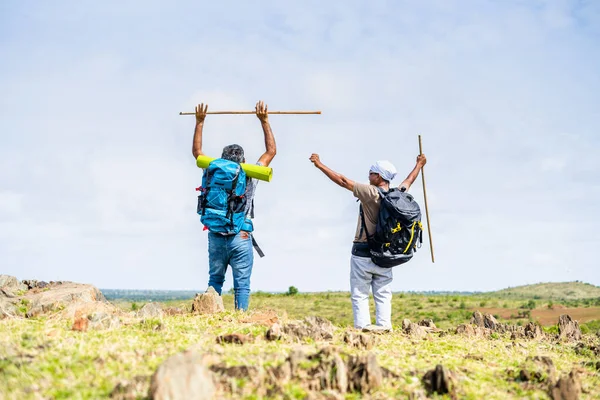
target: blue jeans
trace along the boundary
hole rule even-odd
[[[217,293],[221,294],[226,272],[228,265],[231,265],[234,285],[235,299],[235,308],[241,310],[248,310],[250,291],[250,280],[253,264],[253,251],[252,238],[250,233],[241,230],[237,235],[225,236],[219,234],[208,232],[208,239],[209,263],[209,281],[208,285],[213,287]]]

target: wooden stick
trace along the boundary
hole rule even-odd
[[[434,263],[434,252],[433,248],[431,231],[429,215],[428,211],[428,207],[426,189],[425,180],[424,167],[422,167],[421,172],[423,188],[426,214],[428,232],[430,248],[431,256],[432,263]],[[421,155],[423,154],[422,150],[422,146],[421,135],[418,135],[419,145],[419,150]]]
[[[321,111],[268,111],[268,114],[321,114]],[[205,114],[256,114],[256,111],[209,111]],[[195,115],[195,112],[180,112],[179,115]]]

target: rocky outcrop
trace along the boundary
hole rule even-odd
[[[408,319],[403,319],[402,324],[402,329],[404,333],[412,337],[417,338],[422,338],[426,337],[428,333],[432,330],[437,330],[434,324],[433,328],[429,327],[429,323],[428,322],[421,324],[422,323],[417,324],[413,323]],[[431,325],[433,322],[431,320]]]
[[[59,315],[65,318],[77,318],[85,313],[90,314],[94,312],[108,312],[113,313],[117,311],[115,307],[108,303],[102,293],[93,285],[59,281],[46,283],[35,280],[25,280],[20,282],[14,277],[0,274],[0,319],[8,317],[24,317],[31,318],[46,315]]]
[[[93,285],[68,282],[54,283],[50,284],[40,291],[30,290],[22,296],[27,299],[30,305],[26,315],[29,318],[63,310],[75,304],[103,303],[107,303],[106,299],[100,291]]]
[[[28,286],[16,279],[18,278],[8,275],[0,275],[0,290],[4,291],[6,296],[15,296],[21,294],[20,292],[24,292],[28,290]]]
[[[281,324],[278,322],[274,322],[269,328],[266,333],[266,339],[270,341],[278,340],[281,339],[283,333]]]
[[[422,378],[422,383],[429,394],[450,394],[453,398],[456,391],[455,382],[456,381],[450,371],[442,365],[437,365],[434,369],[427,372],[425,374]]]
[[[151,378],[149,397],[155,400],[168,400],[187,399],[208,400],[214,398],[215,390],[211,371],[205,366],[203,357],[199,353],[189,351],[173,355],[160,365]]]
[[[334,326],[330,321],[324,318],[312,316],[310,316],[301,321],[286,323],[288,324],[283,325],[282,330],[285,337],[295,340],[302,340],[308,338],[318,341],[321,340],[328,340],[333,338]]]
[[[366,335],[361,333],[357,333],[346,331],[342,340],[346,343],[355,348],[368,350],[372,349],[376,341],[376,337],[371,335]]]
[[[566,340],[579,340],[582,338],[582,334],[578,322],[573,320],[569,315],[564,314],[559,317],[558,326],[559,338]]]
[[[468,337],[486,337],[490,336],[491,332],[489,329],[482,327],[469,324],[461,324],[456,327],[455,332],[456,334]]]
[[[494,316],[490,314],[483,315],[480,311],[475,311],[470,322],[474,325],[482,328],[486,328],[494,331],[497,330],[502,330],[501,326]]]
[[[197,294],[196,295],[193,301],[192,308],[192,313],[205,314],[212,314],[224,311],[224,307],[222,298],[215,290],[212,286],[209,286],[205,293]]]
[[[165,314],[160,304],[152,302],[149,303],[145,304],[142,308],[137,311],[136,316],[143,318],[160,318]]]
[[[246,343],[250,343],[254,342],[254,337],[251,335],[247,335],[236,333],[221,335],[216,338],[216,344],[239,344],[241,345]]]
[[[576,371],[572,371],[567,375],[562,376],[550,390],[550,396],[552,400],[579,400],[582,390],[580,380],[578,375]]]

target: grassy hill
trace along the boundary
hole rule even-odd
[[[587,299],[600,298],[600,287],[578,281],[573,282],[549,283],[541,283],[530,285],[518,286],[513,288],[509,288],[494,292],[486,293],[488,295],[498,298],[531,299],[579,300]]]

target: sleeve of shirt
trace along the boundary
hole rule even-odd
[[[379,195],[376,187],[369,184],[366,184],[355,182],[353,190],[353,195],[357,198],[362,202],[368,202],[377,199]]]
[[[259,179],[251,178],[249,180],[249,184],[253,186],[253,189],[255,189],[258,184]],[[255,165],[259,166],[263,166],[264,165],[260,162],[256,162]]]

